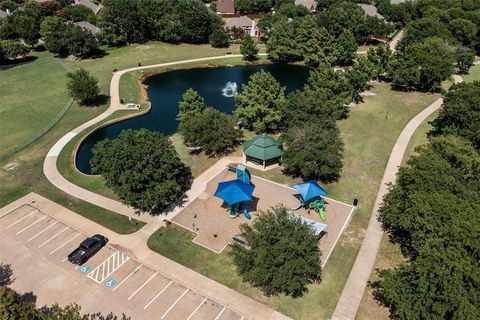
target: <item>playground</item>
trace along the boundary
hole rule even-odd
[[[197,244],[218,253],[235,240],[231,239],[239,234],[239,226],[243,223],[251,224],[260,211],[265,211],[273,206],[281,204],[290,209],[300,207],[291,213],[305,218],[307,222],[315,223],[317,227],[327,225],[321,234],[320,248],[322,252],[322,263],[325,263],[350,217],[354,207],[327,197],[322,197],[325,204],[323,213],[325,220],[321,219],[320,214],[314,209],[309,209],[299,205],[301,201],[300,193],[293,188],[283,185],[255,176],[251,176],[250,184],[254,186],[251,201],[243,201],[240,205],[236,204],[231,206],[219,197],[227,185],[233,183],[237,178],[237,173],[225,169],[209,181],[203,193],[186,207],[171,221],[188,230],[193,231],[196,235],[193,241]],[[238,197],[238,191],[233,194]]]

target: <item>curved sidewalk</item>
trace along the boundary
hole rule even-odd
[[[427,117],[440,108],[443,102],[443,98],[440,98],[418,114],[408,123],[401,133],[394,146],[384,173],[371,215],[366,234],[355,262],[334,312],[332,319],[339,320],[350,320],[354,319],[361,301],[366,285],[371,273],[383,235],[383,230],[381,224],[378,220],[378,211],[384,197],[388,192],[388,184],[395,183],[397,173],[400,166],[406,149],[411,137],[417,128]]]
[[[77,198],[108,210],[112,211],[147,222],[157,219],[148,215],[138,215],[134,209],[125,205],[120,202],[82,188],[69,181],[61,175],[57,168],[57,159],[63,149],[76,135],[98,123],[105,119],[118,110],[127,109],[126,106],[120,103],[120,99],[119,86],[122,75],[129,72],[148,69],[178,65],[212,60],[233,58],[243,56],[238,54],[234,55],[229,55],[200,58],[150,65],[125,69],[113,74],[110,85],[110,105],[108,109],[100,115],[81,125],[66,134],[52,146],[45,159],[43,169],[45,175],[52,184],[66,193]],[[193,186],[189,193],[192,194],[195,189]]]

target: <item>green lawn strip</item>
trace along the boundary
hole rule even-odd
[[[470,68],[472,69],[469,70],[469,74],[465,75],[462,75],[463,80],[468,83],[475,81],[480,81],[480,65],[476,65]]]
[[[376,272],[377,270],[394,268],[395,266],[404,261],[398,246],[389,241],[388,236],[384,235],[376,259],[369,281],[377,281],[378,277]],[[367,286],[362,298],[361,304],[357,313],[356,319],[361,320],[385,320],[389,319],[389,314],[388,310],[380,305],[373,297],[373,291],[371,287]],[[409,157],[415,154],[415,148],[428,142],[427,133],[431,128],[430,122],[436,118],[439,112],[435,112],[426,119],[417,129],[412,136],[405,152],[402,163],[405,163]]]
[[[74,104],[57,125],[34,143],[21,151],[11,158],[6,160],[0,164],[0,208],[15,200],[31,192],[35,192],[63,205],[75,212],[112,230],[118,233],[123,234],[134,232],[140,229],[144,223],[134,219],[130,222],[127,217],[80,200],[70,196],[55,187],[47,180],[43,174],[43,165],[44,159],[48,151],[53,144],[71,129],[105,111],[105,107],[91,108],[81,107]],[[17,168],[9,170],[2,168],[8,163],[15,163]]]
[[[5,154],[24,141],[45,127],[64,107],[69,98],[65,84],[66,80],[66,71],[57,60],[51,54],[40,52],[35,52],[30,56],[37,57],[34,61],[5,70],[0,71],[1,102],[0,107],[0,154]]]
[[[208,250],[192,243],[188,245],[189,251],[179,250],[174,246],[168,249],[170,243],[177,243],[177,240],[170,239],[163,245],[160,253],[228,286],[296,319],[326,319],[331,316],[356,257],[364,235],[383,173],[394,143],[401,131],[411,118],[440,96],[432,94],[397,92],[391,90],[388,84],[375,84],[372,90],[378,95],[365,98],[365,103],[351,110],[350,118],[340,124],[345,145],[344,171],[340,182],[326,186],[331,197],[349,203],[355,198],[359,198],[359,204],[349,225],[337,244],[325,268],[321,283],[310,285],[308,293],[301,298],[295,299],[285,296],[265,298],[254,288],[245,288],[245,284],[235,278],[232,272],[231,262],[227,262],[227,257],[220,257],[216,259],[212,256],[205,257],[200,251]],[[277,169],[264,172],[251,169],[252,173],[285,184],[292,184],[298,181],[285,176]],[[164,235],[163,239],[180,237],[172,232]],[[226,273],[220,272],[225,267]],[[217,263],[225,263],[218,267]]]

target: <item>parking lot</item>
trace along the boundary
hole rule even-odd
[[[70,302],[76,302],[83,305],[80,301],[88,299],[91,305],[89,312],[100,311],[100,301],[105,298],[112,302],[110,311],[114,313],[124,313],[135,318],[154,319],[246,319],[245,317],[163,275],[161,271],[145,265],[110,244],[104,247],[82,266],[73,265],[67,259],[67,255],[79,245],[87,236],[43,212],[31,204],[25,204],[1,216],[0,221],[2,263],[12,264],[16,278],[28,277],[30,283],[43,283],[41,290],[47,287],[54,294],[57,289],[57,294],[72,295]],[[89,297],[76,297],[83,294]],[[34,294],[39,292],[33,287]]]

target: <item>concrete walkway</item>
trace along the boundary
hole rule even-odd
[[[354,319],[358,309],[367,283],[374,265],[378,251],[383,235],[383,230],[381,224],[378,220],[379,209],[384,197],[388,192],[388,184],[394,184],[396,180],[396,175],[401,164],[404,154],[412,135],[418,127],[423,121],[440,108],[443,102],[443,98],[440,98],[414,117],[403,130],[395,144],[391,154],[378,192],[365,237],[355,262],[332,317],[332,320],[349,320]],[[457,84],[463,82],[463,78],[458,75],[453,75],[454,82]]]
[[[368,226],[365,237],[353,267],[334,312],[332,319],[339,320],[350,320],[354,319],[362,298],[363,293],[370,276],[383,235],[383,230],[381,224],[378,220],[378,211],[384,197],[388,192],[388,184],[395,183],[397,173],[406,149],[411,137],[419,125],[429,116],[441,107],[444,99],[440,98],[414,117],[402,131],[394,146],[391,154],[377,195]]]

